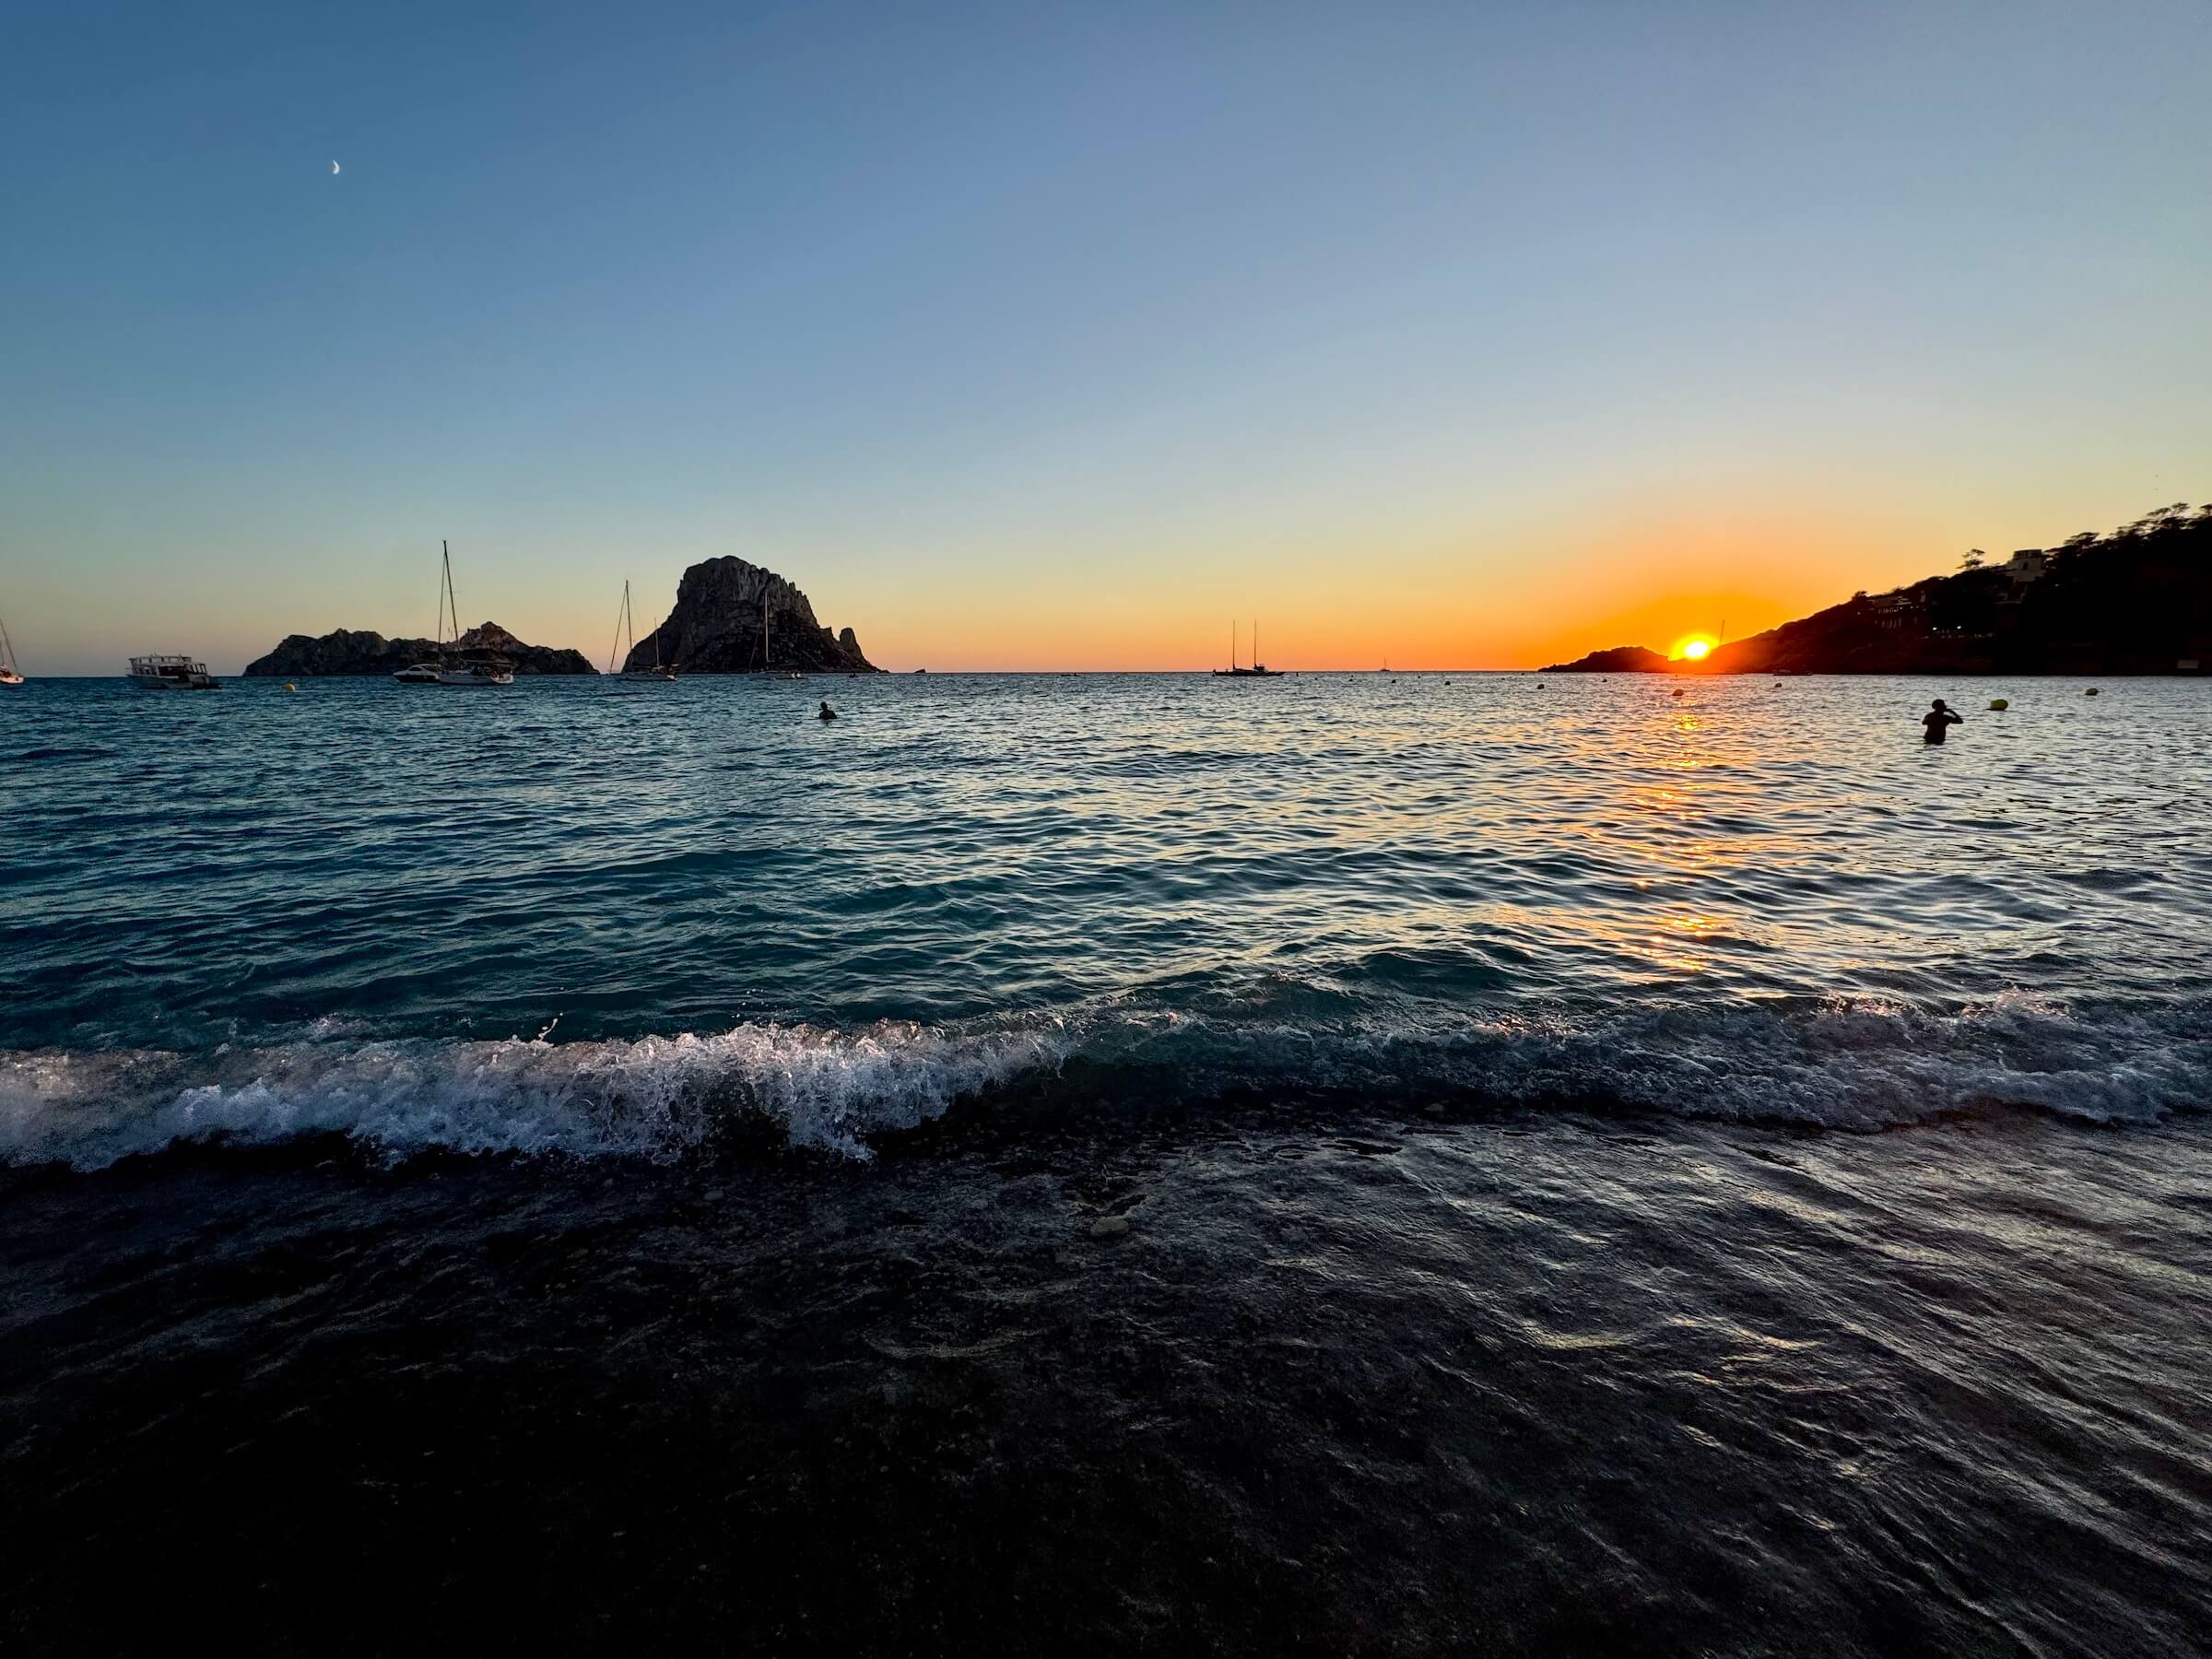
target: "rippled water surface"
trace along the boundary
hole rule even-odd
[[[0,853],[1,941],[16,971],[0,1044],[22,1053],[8,1129],[18,1153],[91,1157],[135,1127],[74,1112],[84,1094],[113,1096],[124,1054],[160,1100],[181,1078],[227,1092],[199,1104],[234,1132],[254,1127],[235,1089],[260,1082],[311,1122],[440,1141],[448,1127],[367,1115],[381,1068],[422,1086],[484,1068],[515,1078],[547,1135],[582,1148],[552,1079],[578,1074],[594,1101],[629,1095],[598,1133],[680,1135],[659,1079],[690,1100],[756,1094],[802,1138],[853,1139],[942,1106],[944,1090],[1083,1056],[1222,1077],[1403,1080],[1830,1123],[1899,1122],[1996,1097],[2100,1118],[2155,1114],[2203,1091],[2212,887],[2212,685],[2027,681],[1938,749],[1916,741],[1925,686],[1879,679],[1659,681],[1632,677],[1362,676],[1227,683],[1198,677],[916,677],[624,686],[541,680],[477,696],[371,682],[236,683],[216,696],[158,697],[97,682],[34,685],[4,707],[15,833]],[[452,1049],[547,1031],[553,1053]],[[1943,687],[1975,710],[1983,687]]]
[[[2212,683],[1755,679],[1366,675],[1231,683],[1188,677],[941,677],[410,690],[378,682],[234,683],[211,697],[42,681],[0,698],[11,834],[0,845],[0,1333],[1,1633],[35,1651],[111,1651],[152,1629],[105,1592],[127,1577],[185,1606],[220,1594],[241,1647],[396,1649],[459,1632],[505,1646],[1023,1651],[1077,1638],[1159,1651],[2197,1653],[2212,1622]],[[1923,747],[1917,714],[1940,694],[1969,714],[1947,746]]]

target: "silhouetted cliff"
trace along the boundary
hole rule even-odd
[[[837,634],[817,621],[808,597],[785,578],[737,558],[725,556],[693,565],[683,574],[673,611],[660,627],[637,642],[624,667],[640,670],[657,662],[691,673],[735,673],[794,669],[814,672],[878,672],[866,659],[851,627]]]
[[[1880,594],[1865,594],[1762,633],[1719,646],[1700,662],[1665,662],[1672,673],[2117,674],[2194,673],[2212,666],[2212,504],[2194,510],[2184,503],[2160,509],[2105,536],[2085,532],[2051,549],[2023,549],[1999,564],[1971,553],[1960,571]],[[1598,653],[1561,671],[1622,653]]]

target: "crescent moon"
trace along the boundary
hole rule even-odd
[[[340,167],[338,162],[334,159],[331,163],[331,170],[334,176],[337,175],[340,171]]]

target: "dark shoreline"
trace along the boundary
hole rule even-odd
[[[218,1641],[237,1653],[386,1653],[460,1646],[530,1652],[1030,1653],[1071,1643],[1144,1653],[2010,1653],[2017,1644],[2183,1654],[2202,1573],[2176,1572],[2159,1544],[2212,1496],[2178,1426],[2147,1444],[2133,1425],[2173,1414],[2194,1312],[2141,1300],[2208,1247],[2200,1217],[2149,1241],[2069,1201],[2114,1153],[2115,1138],[2022,1116],[1869,1138],[1530,1114],[1438,1124],[1376,1110],[1360,1119],[1097,1120],[1049,1136],[961,1128],[861,1163],[724,1154],[700,1166],[442,1158],[380,1171],[318,1147],[164,1155],[87,1176],[0,1180],[0,1269],[12,1291],[0,1386],[10,1506],[0,1525],[0,1633],[23,1654],[138,1652]],[[2088,1306],[2124,1377],[2094,1399],[2064,1342],[2023,1372],[2011,1347]],[[2201,1124],[2120,1135],[2134,1170],[2212,1164]],[[2018,1302],[2028,1249],[2049,1306]],[[2072,1515],[2064,1493],[2092,1479],[2101,1508]]]

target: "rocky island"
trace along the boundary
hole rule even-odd
[[[373,631],[336,630],[319,638],[298,634],[287,637],[269,653],[247,665],[246,677],[298,677],[391,675],[418,663],[443,665],[470,661],[489,662],[516,675],[593,675],[598,671],[576,650],[528,644],[488,619],[454,641],[442,643],[426,639],[388,639]]]
[[[662,663],[688,674],[759,672],[764,669],[830,673],[879,673],[865,657],[850,626],[836,633],[817,620],[809,598],[786,578],[735,557],[724,556],[696,563],[684,572],[672,613],[657,629],[638,642],[626,660],[625,669],[641,669]]]
[[[1540,671],[1547,673],[1667,673],[1674,665],[1662,653],[1641,646],[1619,646],[1593,652],[1572,662],[1552,665]]]
[[[1619,647],[1546,668],[1543,672],[1662,672],[1696,675],[1750,673],[2160,675],[2200,673],[2212,659],[2212,508],[2176,503],[2102,536],[2086,531],[2050,549],[2021,549],[2000,564],[1975,549],[1953,575],[1933,577],[1882,594],[1858,594],[1841,604],[1747,639],[1716,646],[1700,661],[1672,661],[1641,647]]]

